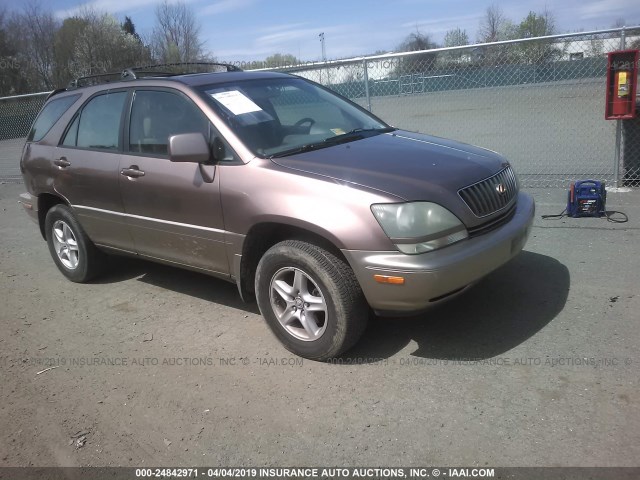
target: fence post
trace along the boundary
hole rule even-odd
[[[617,119],[616,122],[615,155],[614,174],[614,186],[617,188],[621,186],[620,177],[621,164],[623,161],[623,153],[621,145],[623,141],[622,134],[622,124],[623,120]],[[625,27],[622,27],[620,34],[620,45],[619,49],[624,51],[625,47]]]
[[[363,59],[364,79],[365,91],[367,108],[371,113],[371,103],[369,86],[368,69],[368,63],[366,58]]]

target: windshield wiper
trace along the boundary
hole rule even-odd
[[[301,153],[316,150],[354,141],[363,138],[362,135],[356,134],[349,135],[345,134],[340,135],[335,137],[330,137],[318,142],[307,144],[280,152],[274,154],[268,157],[271,158],[269,159],[282,157],[298,153]]]
[[[376,132],[379,133],[386,133],[396,130],[392,127],[385,127],[381,128],[357,128],[345,133],[333,137],[329,137],[319,142],[312,143],[279,152],[269,156],[270,159],[277,158],[299,153],[316,150],[343,143],[346,143],[363,138],[362,133]]]
[[[364,133],[374,132],[381,133],[388,133],[392,131],[397,130],[393,127],[384,127],[380,128],[356,128],[345,133],[341,134],[336,137],[331,138],[339,138],[355,134]]]
[[[302,153],[332,146],[333,144],[329,143],[325,141],[320,142],[307,144],[301,146],[286,150],[273,154],[268,157],[270,159],[282,157],[298,153]]]

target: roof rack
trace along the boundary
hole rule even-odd
[[[137,67],[126,68],[122,73],[123,78],[127,78],[136,79],[141,77],[141,74],[149,74],[150,76],[161,75],[165,76],[191,74],[194,73],[212,73],[210,72],[183,71],[177,72],[155,72],[153,69],[161,67],[166,67],[173,68],[177,67],[194,66],[202,67],[203,66],[209,66],[225,67],[227,72],[238,72],[243,70],[234,65],[226,63],[212,62],[178,62],[174,63],[156,64]]]
[[[68,88],[77,88],[87,86],[120,81],[139,79],[147,77],[166,77],[197,73],[213,73],[211,72],[187,71],[159,71],[154,69],[161,68],[175,69],[176,67],[195,66],[201,67],[204,66],[209,66],[225,67],[227,72],[238,72],[243,70],[232,64],[213,62],[180,62],[175,63],[156,64],[136,67],[130,67],[118,72],[112,72],[79,77],[73,80],[69,83]]]
[[[67,91],[67,88],[59,88],[55,89],[48,94],[45,100],[48,100],[59,93]]]
[[[79,77],[75,79],[70,82],[68,88],[77,88],[85,86],[96,85],[102,83],[109,83],[113,81],[120,81],[122,78],[122,72],[110,72],[108,73],[98,74]],[[107,77],[116,77],[111,80]]]

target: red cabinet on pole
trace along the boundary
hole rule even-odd
[[[606,103],[605,119],[631,119],[636,117],[636,97],[638,73],[639,50],[626,50],[624,51],[609,52],[608,57]]]

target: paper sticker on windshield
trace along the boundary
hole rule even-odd
[[[212,97],[228,109],[235,115],[241,115],[247,113],[263,111],[262,109],[250,99],[238,90],[220,92],[211,94]]]
[[[341,135],[345,134],[345,131],[343,129],[339,128],[334,128],[329,130],[335,134],[333,135]]]

